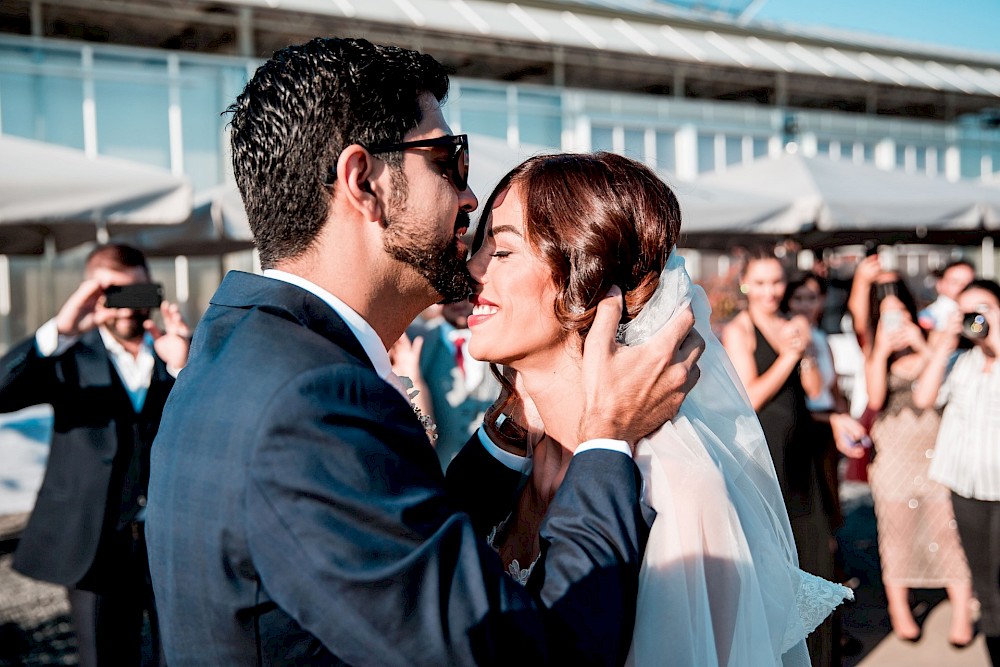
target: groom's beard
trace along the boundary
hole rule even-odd
[[[401,201],[399,206],[391,206],[385,217],[384,247],[390,256],[411,266],[428,281],[432,288],[440,294],[444,303],[453,303],[467,298],[471,292],[471,277],[466,266],[466,257],[454,233],[446,237],[428,238],[426,229],[408,217]],[[468,228],[469,222],[468,212],[460,211],[456,219],[454,230]]]

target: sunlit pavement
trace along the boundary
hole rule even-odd
[[[856,578],[855,601],[845,607],[842,620],[844,632],[860,641],[862,648],[857,654],[844,656],[842,664],[846,667],[990,667],[984,640],[979,635],[970,646],[961,650],[953,648],[947,641],[951,614],[950,605],[943,590],[914,590],[914,616],[922,627],[922,638],[915,643],[896,638],[891,631],[880,573],[876,526],[870,493],[866,484],[846,482],[842,487],[841,494],[846,523],[838,534],[845,576]]]

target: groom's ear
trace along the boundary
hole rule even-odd
[[[334,185],[334,197],[340,197],[343,203],[358,213],[365,221],[382,221],[383,214],[381,202],[377,194],[378,189],[371,184],[386,171],[383,164],[375,160],[362,145],[352,144],[345,148],[339,156],[336,167],[337,179]]]

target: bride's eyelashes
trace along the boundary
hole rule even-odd
[[[513,253],[510,251],[502,250],[498,250],[490,254],[490,256],[495,258],[502,259],[508,257]]]

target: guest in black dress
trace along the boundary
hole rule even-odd
[[[771,253],[755,252],[749,258],[741,275],[741,290],[747,297],[747,309],[735,317],[724,329],[722,341],[745,387],[765,434],[785,501],[802,569],[828,579],[834,579],[833,532],[837,508],[825,490],[823,471],[829,437],[823,437],[818,425],[806,405],[806,393],[818,393],[822,380],[811,339],[809,322],[800,315],[789,318],[781,312],[780,306],[787,280],[784,267]],[[840,664],[834,633],[834,621],[831,616],[808,640],[809,651],[814,665]],[[846,415],[833,413],[829,419],[838,444],[858,441],[865,435],[863,427]],[[849,456],[859,456],[863,449],[845,446],[842,451]]]

